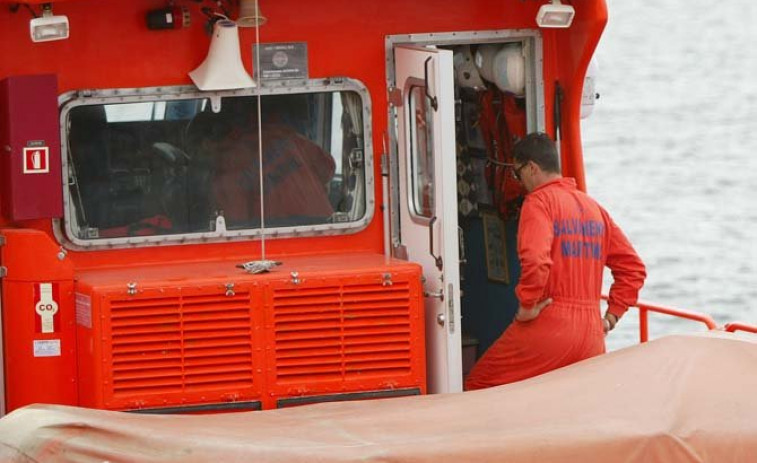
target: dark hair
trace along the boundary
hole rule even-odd
[[[561,173],[560,168],[556,145],[547,134],[540,132],[529,133],[514,146],[513,155],[515,161],[519,163],[524,164],[531,161],[538,165],[544,172]]]

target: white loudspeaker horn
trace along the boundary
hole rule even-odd
[[[188,74],[196,86],[201,90],[219,90],[256,87],[255,82],[245,69],[242,62],[240,50],[240,45],[237,24],[230,20],[222,19],[215,23],[208,55],[201,65]]]

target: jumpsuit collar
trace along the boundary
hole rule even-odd
[[[548,187],[554,185],[558,185],[572,189],[576,189],[576,181],[574,178],[566,177],[561,177],[556,179],[548,181],[534,189],[528,194],[531,194]]]

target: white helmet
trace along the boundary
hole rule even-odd
[[[497,85],[500,90],[520,96],[524,94],[525,88],[525,58],[522,50],[522,46],[520,42],[504,44],[489,44],[480,46],[476,52],[475,63],[484,79]]]
[[[461,47],[454,52],[453,58],[453,62],[455,74],[455,78],[458,84],[463,87],[478,89],[485,86],[474,63],[473,57],[471,53],[470,46],[465,45]]]

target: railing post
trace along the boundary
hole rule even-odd
[[[695,312],[652,305],[644,303],[638,302],[634,307],[639,310],[639,326],[640,342],[643,343],[647,342],[649,338],[649,325],[648,316],[649,312],[653,312],[672,316],[703,323],[708,329],[713,330],[719,329],[716,323],[710,316]],[[757,326],[749,325],[737,322],[733,322],[724,328],[728,331],[742,330],[757,333]],[[608,295],[600,295],[602,299],[609,300]]]
[[[640,342],[643,343],[647,342],[649,334],[648,331],[648,310],[643,307],[639,307],[639,320],[640,338]]]

